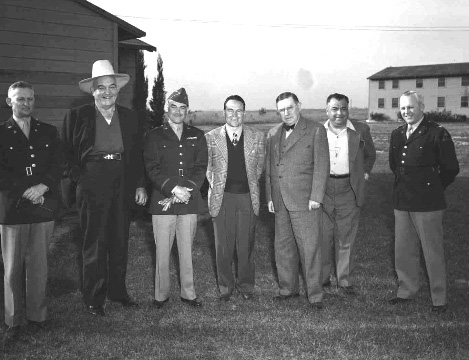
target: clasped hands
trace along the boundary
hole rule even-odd
[[[30,188],[26,189],[22,196],[24,198],[30,201],[34,204],[41,204],[41,206],[44,202],[44,197],[43,195],[50,189],[45,185],[41,183],[36,185],[30,187]]]
[[[192,195],[191,191],[194,189],[190,188],[189,188],[181,186],[175,186],[171,193],[173,194],[170,198],[166,198],[164,199],[159,201],[158,203],[163,206],[163,211],[167,211],[171,206],[172,204],[177,203],[181,203],[188,204],[189,201]]]

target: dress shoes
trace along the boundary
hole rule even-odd
[[[222,294],[219,298],[220,301],[224,301],[225,302],[229,301],[231,297],[231,293],[225,293],[227,294]]]
[[[88,305],[90,306],[86,306],[86,311],[91,314],[97,316],[105,316],[104,307],[100,305]]]
[[[123,299],[112,299],[111,301],[120,303],[122,306],[127,308],[134,307],[139,307],[139,304],[135,301],[130,298],[125,298]]]
[[[412,299],[396,297],[394,297],[386,301],[391,305],[393,305],[407,303],[411,301],[412,301]]]
[[[254,298],[254,294],[252,293],[242,293],[241,296],[243,300],[252,300]]]
[[[281,301],[290,299],[299,297],[299,293],[291,293],[293,294],[285,295],[279,294],[273,297],[273,300],[276,301]]]
[[[310,307],[314,310],[319,310],[323,309],[324,305],[323,302],[319,301],[320,302],[316,302],[310,303]]]
[[[437,306],[433,305],[432,308],[432,312],[437,314],[441,314],[445,312],[446,312],[447,308],[447,307],[446,303],[445,305],[441,305]]]
[[[158,309],[161,309],[165,304],[166,303],[169,301],[169,298],[166,299],[162,301],[154,300],[153,299],[152,305]]]
[[[203,306],[202,301],[197,298],[191,300],[187,299],[180,297],[182,298],[180,298],[182,302],[187,304],[193,307],[198,308],[199,308]]]
[[[3,336],[3,349],[7,351],[11,349],[18,341],[20,337],[20,327],[18,326],[9,326],[6,330]]]

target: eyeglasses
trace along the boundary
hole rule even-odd
[[[227,109],[226,111],[225,109],[225,113],[229,116],[239,116],[244,115],[244,111],[239,109],[235,111],[236,110],[231,109]]]
[[[292,113],[295,108],[295,106],[293,105],[290,106],[285,108],[279,109],[278,108],[277,114],[279,114]]]

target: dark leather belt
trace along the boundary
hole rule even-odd
[[[350,176],[350,174],[344,174],[338,175],[334,174],[330,174],[330,178],[339,179],[349,178]]]
[[[431,171],[434,172],[439,172],[439,168],[436,166],[400,166],[396,169],[398,174],[402,175],[418,173],[423,173]]]
[[[120,161],[122,158],[122,154],[120,153],[114,153],[110,154],[104,154],[87,156],[86,159],[89,161],[98,161],[111,160],[115,160]]]

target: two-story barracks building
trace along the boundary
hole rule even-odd
[[[378,113],[382,113],[388,116],[392,119],[397,119],[397,113],[399,110],[399,98],[402,93],[408,90],[416,90],[424,96],[425,111],[450,111],[454,114],[469,115],[469,62],[466,63],[458,63],[426,65],[395,67],[388,67],[368,77],[369,83],[369,95],[368,104],[369,112]]]

